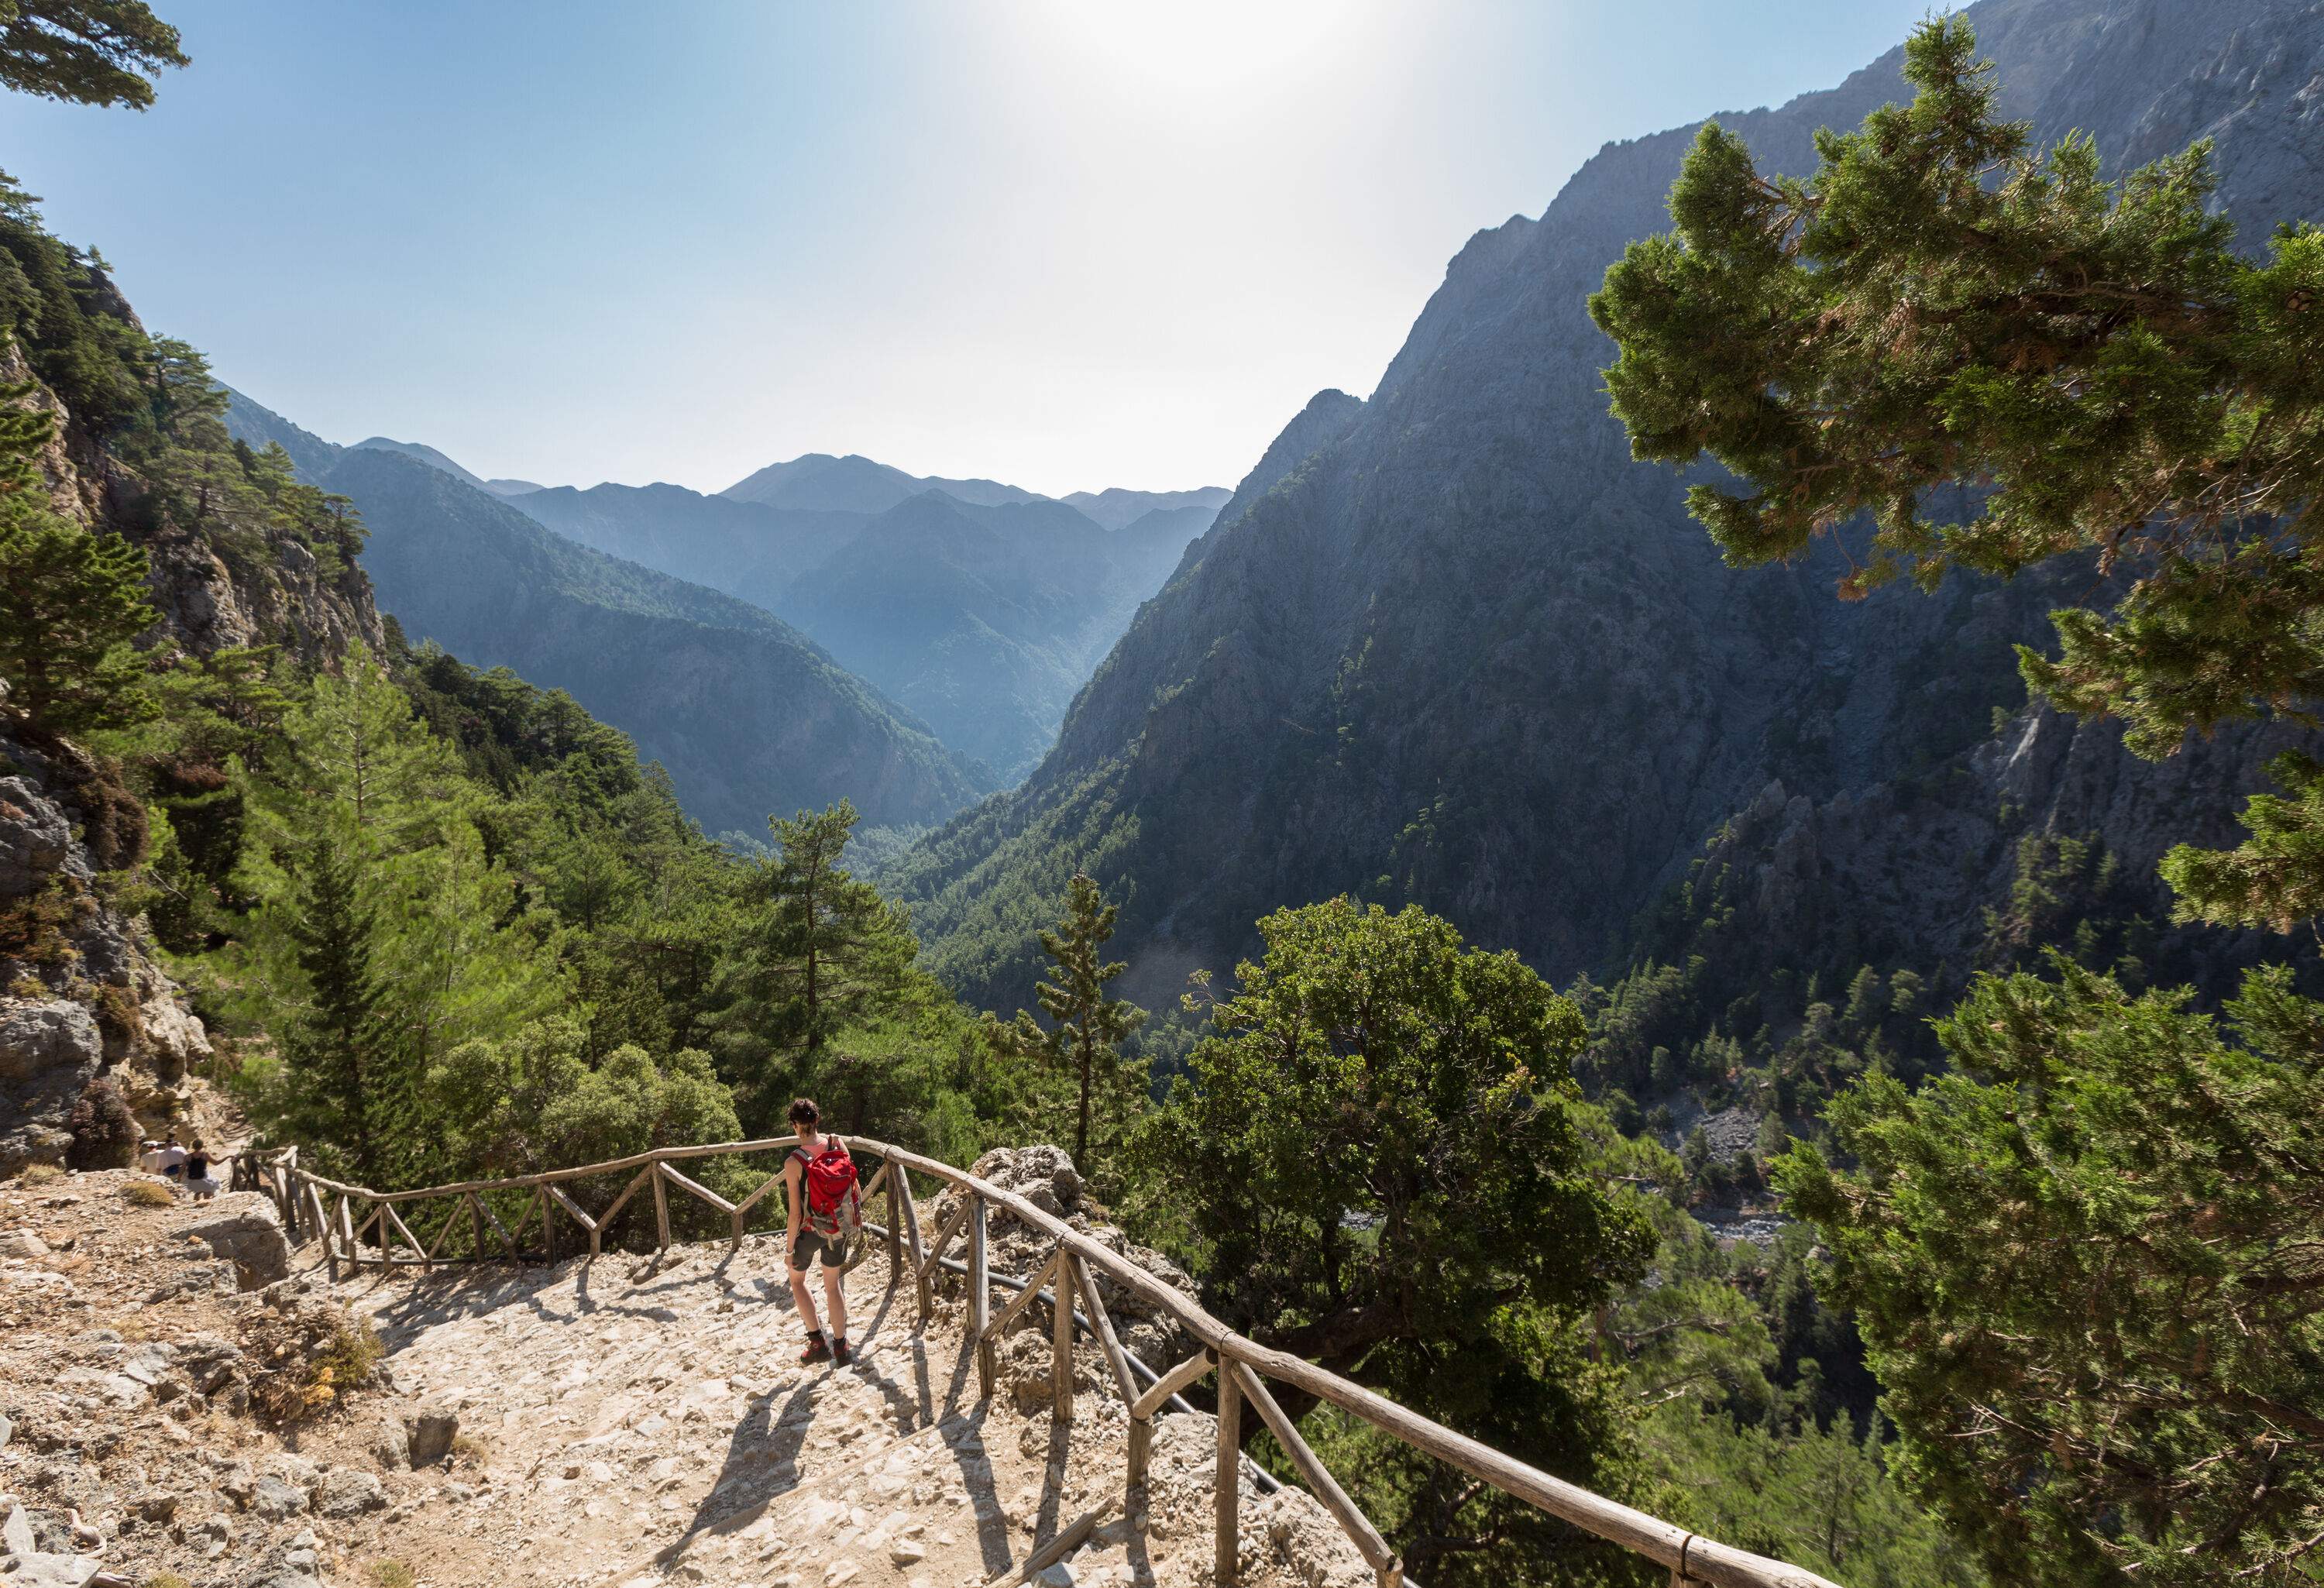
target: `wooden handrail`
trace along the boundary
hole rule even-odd
[[[1305,1360],[1242,1336],[1146,1269],[1018,1195],[936,1159],[868,1138],[855,1137],[849,1145],[881,1159],[892,1195],[915,1172],[1002,1210],[1057,1243],[1039,1275],[969,1345],[986,1346],[1038,1295],[1050,1301],[1061,1344],[1078,1323],[1102,1342],[1098,1324],[1077,1315],[1070,1301],[1077,1279],[1097,1310],[1092,1268],[1159,1312],[1219,1362],[1298,1389],[1511,1496],[1670,1570],[1675,1581],[1714,1584],[1718,1588],[1840,1588],[1814,1572],[1717,1542],[1534,1468]],[[715,1205],[733,1206],[664,1166],[673,1161],[791,1149],[798,1138],[784,1137],[663,1148],[608,1161],[529,1175],[385,1193],[328,1179],[298,1166],[295,1146],[272,1158],[293,1183],[337,1195],[344,1252],[332,1242],[328,1218],[320,1231],[335,1260],[389,1262],[392,1255],[383,1238],[378,1259],[364,1259],[345,1210],[349,1197],[373,1203],[383,1232],[392,1205],[445,1196],[464,1197],[473,1211],[482,1205],[479,1193],[542,1186],[630,1169],[644,1170],[596,1223],[592,1243],[642,1180],[650,1183],[660,1205],[666,1175]],[[969,1272],[973,1266],[920,1249],[916,1209],[905,1196],[882,1233],[894,1250],[890,1275],[900,1277],[899,1261],[909,1260],[923,1296],[935,1271]],[[1232,1561],[1224,1554],[1233,1516],[1236,1468],[1226,1460],[1226,1437],[1246,1396],[1233,1371],[1221,1372],[1222,1457],[1219,1499],[1222,1565],[1231,1573]],[[1286,1417],[1274,1430],[1304,1471],[1315,1462]],[[1326,1504],[1368,1559],[1375,1555],[1379,1535],[1365,1522],[1361,1537],[1334,1504]],[[1175,1391],[1193,1380],[1183,1365],[1158,1378]],[[1058,1364],[1059,1402],[1071,1394],[1070,1369]],[[668,1245],[666,1207],[658,1206],[660,1242]],[[1053,1275],[1054,1294],[1041,1292],[1039,1279]],[[975,1241],[975,1267],[982,1267],[983,1242]],[[513,1256],[515,1244],[504,1228],[498,1230]],[[1395,1569],[1392,1563],[1380,1568],[1384,1582]],[[1150,1390],[1136,1403],[1143,1407],[1155,1399]],[[988,1279],[1016,1288],[1002,1275]],[[480,1240],[476,1260],[486,1260]],[[558,1200],[577,1214],[560,1192]],[[1062,1403],[1056,1416],[1071,1416]]]

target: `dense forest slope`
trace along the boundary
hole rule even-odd
[[[1642,946],[1688,938],[1655,910],[1717,838],[1730,885],[1758,899],[1757,964],[1787,958],[1801,974],[1882,954],[1968,955],[2024,872],[2024,839],[2098,838],[2120,913],[2156,919],[2153,811],[2189,785],[2251,786],[2257,749],[2240,738],[2194,746],[2163,770],[2129,760],[2110,733],[2024,715],[2010,644],[2047,639],[2046,609],[2090,596],[2089,579],[2065,570],[2001,586],[1958,578],[1932,598],[1895,588],[1853,605],[1832,599],[1833,567],[1732,571],[1683,509],[1683,479],[1632,461],[1598,376],[1612,355],[1584,305],[1624,244],[1668,226],[1663,203],[1692,127],[1607,147],[1575,173],[1539,221],[1518,217],[1477,235],[1460,253],[1369,402],[1326,392],[1294,420],[1075,702],[1056,748],[1025,786],[961,816],[895,868],[943,974],[969,999],[1004,1006],[1029,991],[1025,943],[1078,864],[1119,898],[1134,992],[1164,998],[1190,966],[1231,963],[1265,910],[1342,891],[1423,904],[1558,977],[1623,968]],[[2215,136],[2221,202],[2255,240],[2280,219],[2322,215],[2324,14],[2310,0],[2213,5],[2192,0],[1987,0],[1969,12],[2001,78],[2005,107],[2046,141],[2087,129],[2116,171]],[[1722,120],[1777,170],[1808,170],[1818,127],[1850,125],[1902,90],[1894,51],[1834,89]]]
[[[992,785],[983,770],[949,752],[927,729],[784,622],[741,600],[606,555],[549,532],[508,503],[401,444],[337,448],[309,435],[292,447],[288,424],[243,399],[229,408],[228,423],[248,441],[283,443],[307,479],[355,500],[371,532],[364,559],[381,599],[414,642],[430,639],[479,667],[506,666],[545,687],[565,689],[595,716],[632,734],[643,755],[664,763],[686,808],[710,830],[760,834],[768,816],[851,799],[872,826],[923,824],[940,818]]]
[[[1220,493],[1107,493],[1109,511],[1139,510],[1112,534],[1074,506],[1018,492],[1010,500],[978,502],[977,482],[920,482],[866,459],[844,460],[879,473],[880,488],[858,494],[799,492],[811,500],[881,502],[900,479],[912,492],[874,511],[702,495],[674,485],[558,487],[511,498],[512,504],[568,540],[740,596],[782,617],[928,723],[944,743],[1013,781],[1039,762],[1077,691],[1146,599],[1157,591],[1188,542],[1210,525]]]

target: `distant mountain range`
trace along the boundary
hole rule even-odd
[[[1074,492],[1060,499],[1110,531],[1120,531],[1152,512],[1204,508],[1213,517],[1233,494],[1226,487],[1205,487],[1189,491],[1151,492],[1111,488],[1096,493]]]
[[[1021,776],[1049,748],[1068,705],[1144,601],[1157,591],[1229,494],[1223,490],[1078,493],[1071,503],[994,482],[915,476],[869,458],[814,454],[770,466],[715,497],[670,485],[545,487],[529,481],[484,479],[432,446],[377,437],[338,448],[235,393],[228,420],[247,439],[281,442],[308,478],[329,481],[357,454],[407,458],[469,489],[480,502],[452,496],[463,519],[481,519],[484,503],[515,510],[578,548],[738,599],[812,640],[952,751],[979,790]],[[445,593],[411,585],[418,569],[374,568],[383,607],[407,621]],[[560,584],[592,590],[602,605],[634,605],[632,586],[598,569],[579,578],[560,560]],[[486,660],[532,638],[512,631],[485,638],[436,636],[466,660]],[[583,702],[655,752],[657,732],[632,724],[601,696]],[[572,688],[565,675],[537,664],[522,670],[538,682]]]
[[[719,494],[729,499],[781,507],[877,513],[931,489],[978,506],[1046,500],[1039,494],[990,480],[918,477],[859,455],[808,454],[760,469]]]
[[[1143,602],[1157,591],[1216,511],[1197,503],[1147,512],[1111,533],[1065,503],[1019,493],[1015,499],[982,503],[954,493],[963,481],[934,485],[863,459],[833,459],[883,471],[879,479],[852,466],[844,473],[869,488],[846,498],[831,470],[788,477],[800,485],[794,505],[696,494],[676,485],[558,487],[512,498],[512,505],[577,542],[724,591],[782,616],[929,724],[946,745],[987,763],[1005,783],[1023,775],[1050,746],[1068,705]],[[897,480],[917,488],[877,510],[799,503],[882,500]]]
[[[995,785],[989,769],[944,746],[927,727],[781,619],[730,596],[615,558],[550,532],[430,447],[383,441],[337,448],[235,393],[226,418],[231,431],[254,445],[281,442],[306,479],[354,499],[371,533],[362,558],[381,606],[415,642],[431,639],[474,666],[507,666],[535,684],[565,689],[595,715],[631,734],[643,755],[663,762],[686,808],[709,830],[762,835],[767,817],[851,798],[871,826],[916,826],[936,821]]]

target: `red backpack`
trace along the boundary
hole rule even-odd
[[[811,1157],[802,1149],[794,1149],[794,1154],[804,1161],[803,1179],[806,1186],[809,1226],[820,1233],[855,1235],[862,1227],[861,1196],[858,1172],[844,1145],[835,1136],[825,1138],[825,1151]]]

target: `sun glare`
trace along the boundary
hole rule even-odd
[[[1280,73],[1303,59],[1332,54],[1366,24],[1370,7],[1317,0],[1175,0],[1169,4],[1093,4],[1069,0],[1047,0],[1038,8],[1038,25],[1061,52],[1130,80],[1146,80],[1159,88],[1201,93]]]

